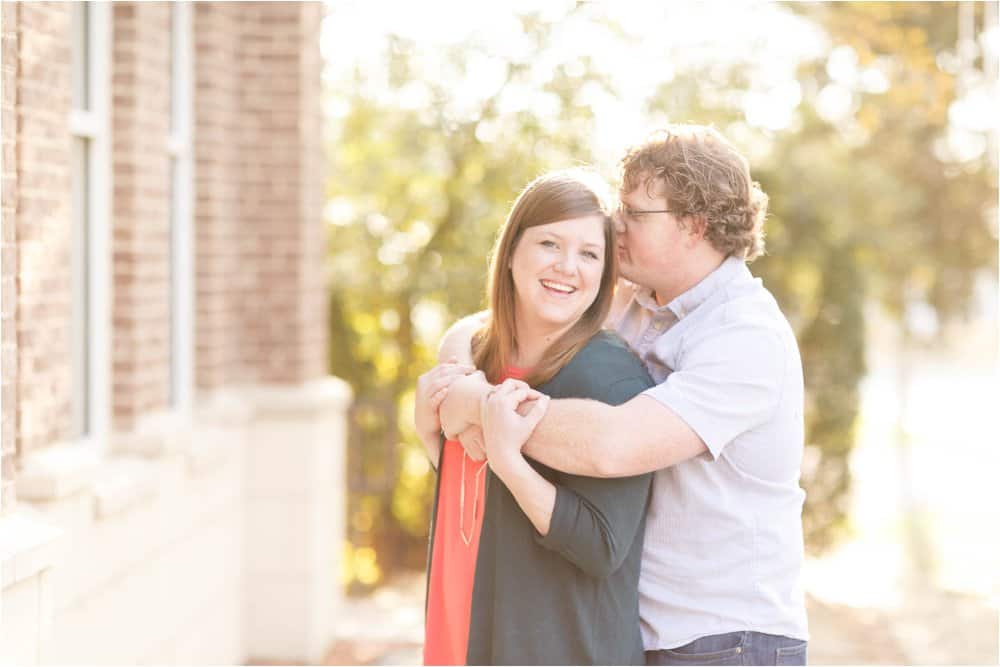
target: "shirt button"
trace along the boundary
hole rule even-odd
[[[741,654],[742,652],[742,647],[736,647],[735,653],[737,654]]]

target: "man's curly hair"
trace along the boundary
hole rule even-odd
[[[657,184],[662,184],[669,208],[682,226],[688,217],[705,226],[705,238],[722,254],[752,260],[764,253],[763,225],[767,210],[768,198],[757,183],[751,180],[747,160],[714,128],[698,125],[676,124],[655,132],[640,144],[629,149],[622,161],[622,192],[631,192],[642,184],[652,197]]]

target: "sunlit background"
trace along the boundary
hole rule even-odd
[[[349,543],[345,547],[344,582],[357,597],[358,620],[381,603],[377,628],[353,626],[358,634],[403,647],[394,660],[416,659],[422,616],[422,578],[433,477],[411,427],[413,381],[432,364],[440,333],[453,319],[482,307],[488,247],[518,189],[545,169],[592,163],[612,182],[624,147],[665,122],[713,123],[750,157],[753,173],[771,197],[767,255],[750,267],[776,295],[800,338],[807,385],[805,489],[812,662],[996,663],[1000,585],[1000,452],[997,314],[997,173],[999,28],[996,3],[521,3],[331,2],[322,32],[329,168],[326,215],[331,231],[332,372],[350,382],[357,393],[350,447]]]

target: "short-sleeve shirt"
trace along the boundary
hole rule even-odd
[[[632,345],[658,384],[644,393],[670,409],[698,434],[709,450],[695,458],[655,472],[647,520],[640,583],[640,612],[645,650],[673,649],[703,636],[745,630],[809,639],[801,577],[803,554],[801,514],[805,494],[798,483],[803,450],[803,382],[800,355],[794,334],[773,297],[751,273],[743,260],[730,257],[698,284],[663,307],[658,305],[651,290],[623,282],[619,286],[609,323]]]

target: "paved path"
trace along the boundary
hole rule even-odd
[[[364,598],[348,598],[338,618],[336,640],[324,664],[331,665],[420,665],[422,661],[425,579],[423,573],[398,578]]]
[[[937,590],[909,591],[893,609],[858,608],[824,602],[811,595],[807,597],[811,632],[809,663],[816,665],[846,664],[979,665],[997,664],[1000,627],[996,609],[980,598]],[[424,577],[420,574],[397,579],[368,597],[349,599],[339,617],[336,641],[324,664],[331,665],[421,665],[422,652]]]

